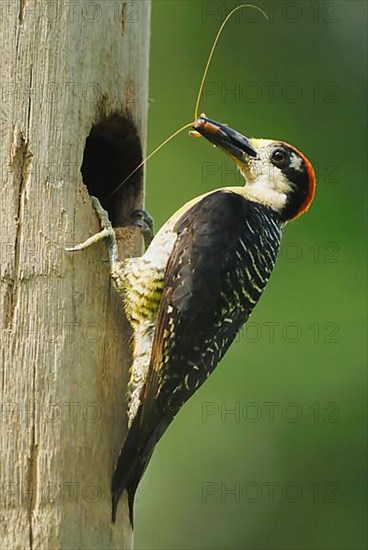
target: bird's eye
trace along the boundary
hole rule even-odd
[[[271,155],[271,159],[272,163],[276,166],[281,167],[285,166],[286,163],[288,159],[288,153],[282,148],[277,148],[272,151]]]

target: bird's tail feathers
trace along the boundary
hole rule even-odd
[[[124,490],[126,490],[128,495],[129,515],[131,526],[133,529],[134,509],[134,500],[136,491],[154,450],[156,444],[172,419],[173,418],[162,417],[153,430],[145,432],[141,424],[142,409],[139,409],[130,428],[119,457],[112,481],[111,489],[112,493],[112,522],[115,523],[116,519],[116,513],[119,500]]]
[[[139,420],[137,417],[130,428],[119,457],[112,480],[111,490],[112,492],[112,522],[115,523],[118,503],[124,490],[126,490],[128,502],[131,527],[133,527],[134,497],[140,480],[143,474],[146,464],[145,462],[142,463],[139,446]]]

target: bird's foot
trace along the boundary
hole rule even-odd
[[[109,219],[108,213],[102,206],[99,200],[95,197],[91,197],[92,203],[101,223],[102,230],[98,233],[92,236],[83,242],[73,247],[64,248],[69,252],[81,251],[102,240],[107,239],[108,252],[111,266],[116,262],[118,257],[117,252],[117,246],[115,232]]]
[[[139,209],[132,212],[130,216],[131,222],[132,220],[132,225],[136,226],[140,228],[142,232],[146,249],[149,246],[154,237],[154,221],[151,215],[146,211],[142,209]]]

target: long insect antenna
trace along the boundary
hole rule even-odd
[[[129,173],[123,181],[119,183],[119,184],[110,194],[107,198],[108,201],[112,196],[116,194],[119,189],[152,157],[154,155],[165,145],[169,142],[181,132],[185,129],[191,127],[193,123],[191,122],[186,124],[172,134],[162,142],[145,158],[135,167],[133,171]]]
[[[244,8],[253,8],[260,12],[268,21],[269,19],[268,15],[258,6],[251,4],[243,4],[234,8],[226,17],[222,23],[217,33],[211,48],[201,81],[194,111],[194,119],[198,119],[199,106],[203,91],[204,85],[208,72],[218,41],[226,24],[233,14],[237,11]],[[153,156],[164,146],[180,133],[187,128],[192,127],[192,122],[186,124],[172,134],[159,145],[140,163],[124,179],[110,194],[107,198],[108,200],[117,193],[122,186]],[[197,135],[194,131],[192,135]]]
[[[259,7],[255,5],[249,4],[244,4],[236,7],[228,14],[222,23],[217,33],[212,46],[203,75],[201,81],[197,98],[195,106],[194,115],[194,119],[197,119],[198,117],[199,106],[203,91],[204,84],[207,77],[208,72],[215,50],[220,37],[224,28],[228,21],[235,12],[243,8],[253,8],[260,12],[268,21],[269,19],[268,15]]]

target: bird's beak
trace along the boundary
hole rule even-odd
[[[194,130],[216,146],[220,148],[236,161],[246,162],[247,156],[249,157],[258,158],[258,153],[248,138],[227,126],[213,120],[207,118],[202,114],[193,124],[193,128]]]

